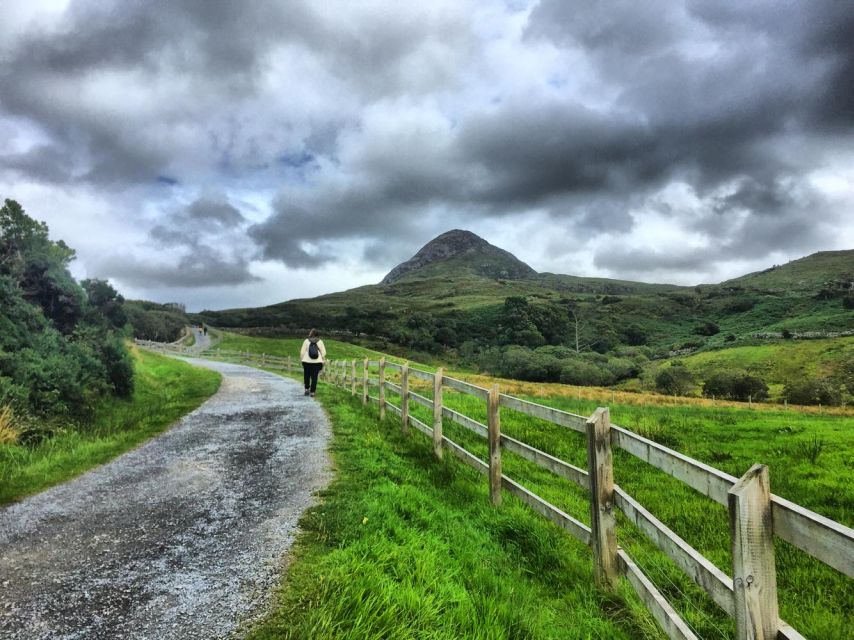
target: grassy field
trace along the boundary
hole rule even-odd
[[[656,405],[654,396],[641,405],[602,398],[579,397],[572,393],[543,394],[539,385],[529,385],[542,393],[528,398],[587,416],[599,405],[608,404],[614,422],[739,477],[755,462],[769,464],[773,492],[849,526],[854,524],[854,416],[769,408],[762,410],[706,404]],[[374,615],[370,606],[362,609],[349,589],[361,589],[367,598],[374,588],[359,579],[352,585],[337,572],[341,584],[318,593],[310,582],[318,577],[308,565],[324,564],[329,554],[353,554],[363,566],[341,564],[356,574],[369,571],[390,588],[407,592],[411,576],[395,565],[366,553],[373,538],[351,537],[362,517],[353,515],[323,521],[322,538],[308,517],[305,536],[283,597],[283,611],[275,628],[281,630],[293,615],[306,622],[288,637],[312,637],[306,630],[323,630],[320,619],[334,620],[344,606],[349,612],[347,620],[369,624]],[[489,514],[483,480],[451,460],[441,464],[430,461],[428,441],[415,432],[410,440],[399,438],[393,417],[383,427],[376,423],[376,408],[365,409],[325,386],[319,395],[333,417],[370,438],[373,466],[350,469],[349,485],[364,486],[402,484],[397,479],[434,491],[424,513],[441,512],[457,499],[440,480],[447,474],[466,478],[481,504],[472,504],[473,514],[455,519],[456,526],[492,531],[479,514]],[[614,464],[617,482],[682,537],[729,574],[731,565],[728,524],[725,509],[679,482],[618,450]],[[778,539],[776,546],[781,616],[810,638],[847,638],[853,624],[854,596],[849,580]],[[732,638],[733,623],[686,577],[627,522],[621,521],[617,538],[697,632],[703,638]],[[573,566],[571,579],[549,578],[565,602],[574,601],[579,588],[589,590],[601,615],[627,623],[616,623],[628,637],[660,637],[640,618],[632,597],[611,600],[590,590],[589,550],[555,531],[561,543],[517,543],[535,576],[542,566]],[[502,431],[583,468],[587,461],[582,436],[560,427],[506,410],[502,412]],[[576,487],[510,454],[505,454],[504,472],[575,517],[589,522],[586,496]],[[512,624],[483,637],[612,637],[579,623],[590,635],[570,630],[551,631],[546,622],[532,631],[511,634]],[[439,542],[454,550],[452,561],[442,554],[468,586],[478,581],[455,564],[479,567],[472,550],[440,537]],[[406,521],[417,532],[396,541],[417,559],[422,537],[435,538],[427,517]],[[475,399],[448,391],[445,404],[485,422],[485,406]],[[446,423],[445,434],[486,459],[486,442],[455,425]],[[400,495],[374,504],[368,519],[400,518]],[[385,637],[453,637],[453,633],[433,618],[411,633]],[[342,488],[326,497],[336,511],[346,512],[349,501],[373,499]],[[336,430],[334,449],[342,473],[350,466],[355,444],[342,444]],[[496,516],[511,514],[514,522],[527,512],[509,495]],[[411,461],[405,477],[399,463],[389,463],[376,452],[388,448]],[[504,554],[508,545],[494,538],[485,551]],[[413,404],[412,413],[430,423],[426,410]],[[525,385],[504,390],[524,397]],[[458,504],[476,501],[470,494]],[[417,562],[406,571],[416,571]],[[639,394],[617,394],[637,398]]]
[[[780,396],[785,383],[806,378],[818,378],[839,375],[843,363],[854,361],[854,338],[847,337],[834,339],[783,341],[760,345],[736,347],[694,354],[678,359],[701,381],[715,371],[730,369],[742,369],[760,377],[768,384],[772,399]]]
[[[111,398],[97,408],[94,418],[86,424],[55,428],[51,436],[34,445],[12,444],[0,445],[0,504],[8,503],[65,481],[97,465],[108,461],[167,428],[179,418],[197,407],[218,389],[221,378],[216,372],[191,366],[173,359],[143,351],[136,351],[134,355],[135,371],[135,389],[132,399],[126,400]]]
[[[323,494],[323,504],[309,510],[300,521],[302,531],[295,545],[275,612],[248,636],[253,640],[296,638],[369,640],[415,638],[452,639],[546,638],[617,639],[657,637],[653,620],[625,590],[613,597],[591,590],[592,570],[587,550],[521,505],[510,502],[499,510],[490,507],[482,478],[472,470],[455,463],[436,464],[423,439],[402,437],[393,420],[378,425],[375,408],[365,408],[341,391],[322,384],[319,395],[332,420],[334,435],[332,449],[338,478]]]
[[[298,361],[304,338],[270,338],[239,335],[231,332],[218,332],[222,339],[214,347],[226,351],[236,351],[256,353],[286,357],[291,355],[294,359],[294,363]],[[383,357],[392,362],[402,363],[404,359],[389,355],[346,342],[330,339],[323,339],[327,352],[327,359],[356,359],[361,361],[365,358],[376,360]]]

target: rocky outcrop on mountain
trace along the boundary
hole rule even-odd
[[[470,231],[455,229],[442,234],[432,240],[423,247],[409,260],[398,265],[387,274],[380,284],[386,285],[394,283],[407,276],[414,275],[428,268],[447,261],[449,268],[465,269],[482,276],[498,279],[518,280],[537,275],[536,271],[507,251],[493,245]]]

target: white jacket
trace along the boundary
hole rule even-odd
[[[300,352],[300,360],[304,363],[324,363],[326,358],[326,351],[325,346],[322,340],[318,340],[317,344],[320,354],[319,359],[314,359],[310,358],[308,352],[310,343],[309,339],[305,339]]]

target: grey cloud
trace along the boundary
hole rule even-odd
[[[585,238],[633,232],[651,209],[710,241],[702,263],[731,260],[739,251],[770,252],[783,245],[806,250],[828,240],[826,229],[839,213],[808,186],[808,177],[833,153],[854,141],[854,11],[835,0],[750,0],[661,2],[541,0],[531,13],[521,42],[509,35],[496,49],[527,48],[518,67],[495,69],[494,34],[516,32],[490,24],[503,8],[450,4],[440,11],[404,3],[380,7],[351,3],[237,3],[185,0],[132,3],[76,0],[53,32],[31,32],[0,44],[0,115],[28,121],[40,135],[30,151],[0,154],[0,174],[54,185],[83,184],[116,194],[139,189],[140,210],[160,210],[149,234],[151,243],[223,268],[224,277],[238,277],[255,255],[294,267],[316,268],[335,260],[348,240],[358,240],[367,261],[377,262],[382,254],[406,257],[432,233],[485,218],[509,220],[532,210],[546,215],[558,228]],[[698,255],[620,252],[596,258],[604,269],[696,269]],[[545,42],[548,55],[572,62],[563,72],[581,80],[564,88],[550,83],[554,67],[525,66],[524,59]],[[277,191],[269,219],[253,226],[233,203]],[[661,193],[675,183],[686,185],[700,203],[692,208],[661,201]],[[748,235],[761,236],[749,248],[730,232],[734,219]],[[208,193],[180,210],[167,199]],[[798,152],[801,144],[821,149],[813,155]],[[146,91],[122,93],[123,82]]]
[[[246,221],[238,209],[227,202],[214,200],[206,198],[200,198],[192,203],[187,209],[187,216],[192,220],[208,222],[212,222],[225,227],[235,227]]]
[[[96,265],[94,270],[103,277],[113,278],[123,284],[131,286],[156,288],[161,287],[197,287],[238,285],[260,280],[250,272],[248,263],[243,259],[230,260],[224,258],[211,248],[199,247],[196,251],[184,256],[175,264],[141,260],[137,258],[130,259],[124,256],[113,256],[105,258]]]

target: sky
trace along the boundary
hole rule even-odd
[[[541,271],[681,284],[717,282],[822,250],[854,249],[854,5],[840,0],[592,0],[235,2],[224,0],[5,0],[0,7],[0,198],[13,198],[77,251],[73,275],[109,279],[126,297],[185,302],[190,310],[257,306],[375,283],[432,238],[452,228],[469,229]]]

